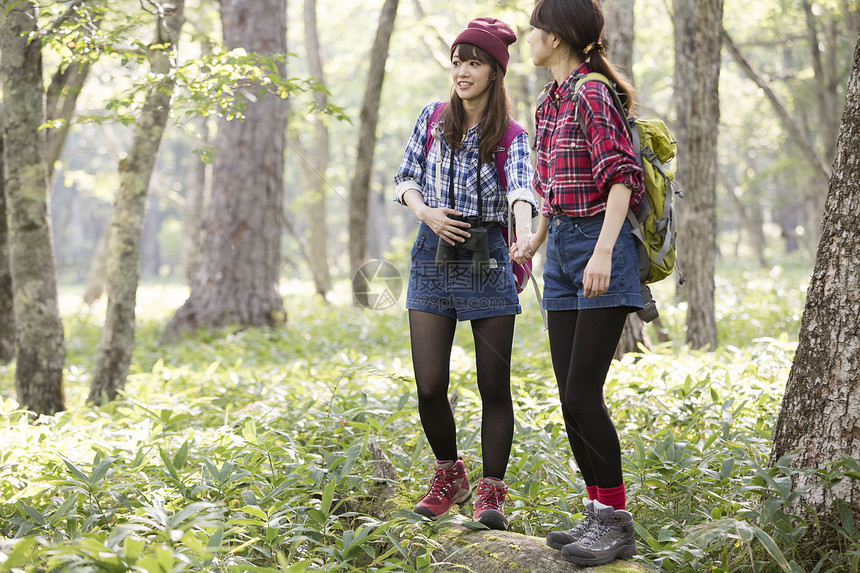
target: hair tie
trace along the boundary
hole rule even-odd
[[[592,42],[585,47],[583,51],[584,54],[587,55],[592,51],[596,49],[599,53],[604,54],[605,52],[605,47],[603,41]]]

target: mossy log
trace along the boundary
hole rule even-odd
[[[551,573],[578,572],[613,573],[639,573],[650,571],[646,566],[635,561],[621,560],[599,567],[590,567],[578,566],[561,559],[560,552],[547,546],[544,539],[506,531],[474,531],[453,525],[445,527],[436,541],[441,545],[433,554],[438,568],[441,564],[444,571],[471,571],[477,573]]]

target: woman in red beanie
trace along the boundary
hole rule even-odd
[[[555,79],[542,96],[536,114],[536,150],[538,155],[534,188],[544,198],[538,229],[523,251],[518,243],[511,248],[516,261],[527,259],[547,239],[543,305],[547,311],[550,348],[569,443],[586,485],[585,517],[569,531],[553,531],[546,537],[549,546],[560,549],[562,558],[581,565],[599,565],[637,553],[632,515],[627,512],[619,439],[603,399],[603,386],[628,313],[643,306],[639,278],[638,255],[627,214],[630,209],[637,210],[644,197],[642,172],[627,131],[626,114],[635,107],[634,91],[605,55],[602,14],[598,0],[538,0],[531,17],[532,31],[528,39],[535,65],[549,67]],[[627,109],[619,111],[607,86],[599,81],[577,82],[589,72],[598,72],[614,83]]]
[[[515,315],[521,313],[509,255],[500,225],[507,224],[509,205],[513,207],[518,235],[527,241],[535,205],[527,134],[523,130],[508,132],[517,126],[511,119],[511,105],[503,82],[509,58],[508,48],[517,38],[511,27],[494,18],[477,18],[456,38],[451,48],[452,93],[448,103],[432,103],[423,109],[415,125],[395,179],[397,200],[410,208],[421,222],[412,250],[407,298],[412,352],[421,422],[436,460],[429,490],[414,510],[432,520],[446,514],[453,504],[465,503],[472,495],[463,461],[458,454],[455,419],[447,397],[451,352],[457,321],[470,320],[475,344],[478,388],[482,399],[482,442],[483,476],[478,483],[474,519],[494,529],[507,529],[504,507],[507,490],[504,479],[512,445],[514,421],[510,387],[510,362]],[[502,173],[497,173],[496,150],[516,132],[508,147]]]

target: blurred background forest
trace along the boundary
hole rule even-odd
[[[376,503],[381,499],[411,508],[425,486],[423,470],[432,455],[417,420],[405,311],[401,304],[377,313],[353,303],[353,271],[368,258],[386,259],[405,274],[416,225],[410,211],[394,204],[392,179],[417,116],[425,104],[449,97],[448,43],[473,17],[492,14],[518,30],[506,81],[519,119],[531,131],[535,99],[550,76],[532,65],[526,38],[532,2],[427,0],[24,1],[0,0],[0,63],[4,172],[0,225],[0,274],[0,571],[429,571],[463,552],[443,547],[446,526],[464,520],[459,514],[432,527],[413,514]],[[860,20],[860,2],[848,0],[602,0],[626,39],[642,116],[663,117],[679,138],[681,180],[679,258],[690,279],[684,290],[668,279],[654,286],[663,321],[650,351],[632,345],[613,365],[605,396],[619,426],[642,560],[665,571],[860,571],[860,459],[856,455],[856,382],[853,367],[857,300],[829,295],[860,292],[851,282],[857,245],[820,249],[817,260],[839,263],[815,273],[828,291],[812,336],[798,336],[805,301],[818,292],[810,281]],[[570,497],[583,494],[575,465],[568,457],[547,345],[534,296],[522,294],[512,369],[518,439],[508,472],[512,532],[534,535],[571,523]],[[461,327],[452,356],[451,382],[461,395],[457,408],[463,456],[479,461],[480,398],[474,388],[473,341]],[[830,189],[830,204],[853,206],[857,174],[847,170]],[[857,96],[847,109],[841,157],[856,156]],[[857,235],[856,209],[822,229],[847,242]],[[799,340],[841,359],[794,360]],[[798,362],[811,374],[794,376],[800,410],[781,404]],[[46,227],[39,243],[47,180],[55,271]],[[776,439],[785,427],[826,442]],[[375,470],[384,455],[394,477],[381,481]],[[373,47],[392,28],[387,60]],[[39,133],[45,134],[48,161],[41,157]],[[860,49],[856,50],[853,78],[860,78]],[[718,137],[713,161],[707,135]],[[41,168],[28,189],[19,183]],[[154,160],[151,179],[141,164]]]
[[[725,1],[725,26],[733,42],[765,87],[758,86],[741,68],[729,49],[724,49],[720,81],[719,176],[717,191],[719,257],[754,261],[765,269],[788,258],[811,266],[827,186],[786,126],[786,121],[794,122],[825,166],[832,162],[857,20],[856,7],[845,0],[826,0],[810,3],[792,0]],[[428,102],[448,98],[447,44],[470,18],[489,12],[516,27],[521,40],[514,45],[508,80],[521,122],[530,123],[535,98],[547,80],[545,71],[532,66],[526,41],[531,2],[414,2],[401,2],[387,62],[370,193],[367,252],[373,258],[402,258],[414,230],[411,213],[392,202],[392,178],[418,111]],[[97,256],[99,242],[108,227],[118,182],[117,163],[127,153],[133,128],[125,122],[86,119],[106,115],[106,102],[117,99],[146,72],[113,56],[96,61],[78,101],[77,116],[54,174],[51,208],[60,285],[84,284]],[[334,115],[324,116],[331,153],[321,189],[326,195],[328,264],[336,280],[349,277],[347,224],[349,185],[355,166],[359,115],[372,40],[376,31],[379,1],[322,1],[288,4],[288,77],[309,77],[303,11],[316,3],[320,52],[329,102],[341,108],[350,121],[338,121]],[[199,200],[206,195],[208,160],[215,128],[214,119],[185,114],[176,109],[162,141],[148,199],[141,254],[141,280],[185,282],[198,253],[187,222],[201,213]],[[314,114],[308,113],[310,94],[293,96],[288,123],[285,183],[287,233],[283,237],[284,275],[311,279],[306,257],[310,207],[318,191],[307,188],[301,169],[313,163]],[[633,76],[641,96],[643,114],[660,116],[672,123],[673,50],[671,4],[664,0],[636,0]],[[216,4],[190,1],[179,55],[187,59],[216,49],[220,42],[220,22]],[[141,12],[137,2],[117,2],[114,17]],[[147,39],[149,27],[127,31]],[[783,107],[779,110],[767,96],[768,89]]]

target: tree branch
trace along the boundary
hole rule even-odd
[[[422,41],[427,48],[432,58],[444,69],[448,69],[450,65],[450,60],[448,56],[449,47],[447,42],[437,30],[433,27],[432,35],[436,45],[434,46],[427,34],[422,34]],[[419,0],[412,0],[419,22],[425,20],[425,13]]]
[[[829,185],[831,170],[822,157],[815,149],[778,96],[771,88],[767,81],[756,72],[740,51],[727,32],[723,29],[723,40],[734,60],[748,78],[754,82],[764,93],[773,106],[784,127],[788,132],[792,139],[800,148],[805,157],[814,171],[816,178],[825,185]]]
[[[53,30],[58,28],[73,16],[76,12],[77,8],[86,2],[86,0],[74,0],[68,7],[66,11],[53,22],[51,24],[48,29]]]

